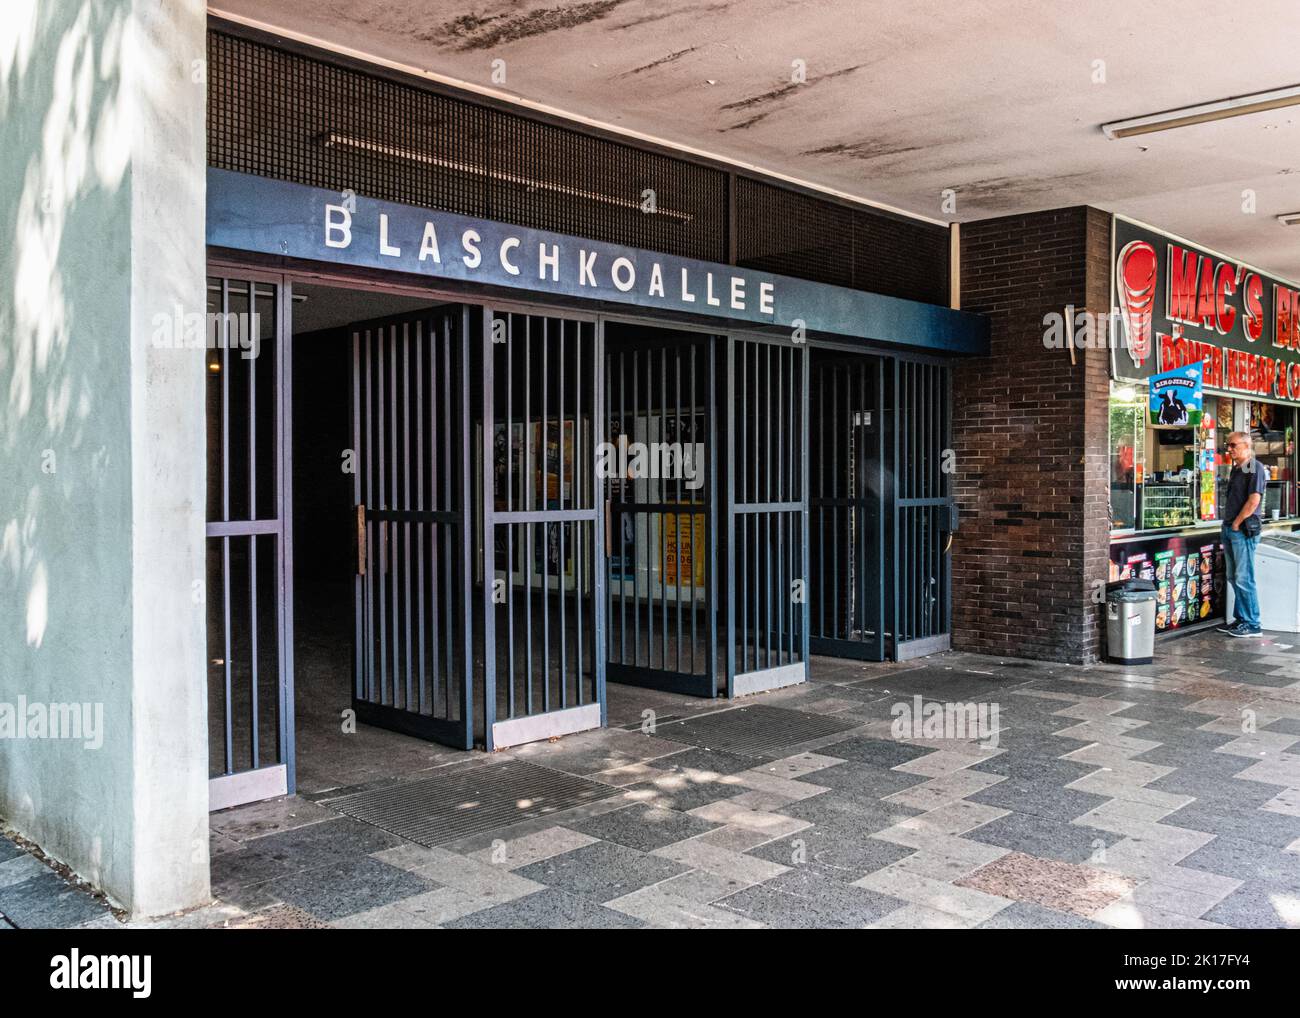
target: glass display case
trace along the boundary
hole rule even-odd
[[[1300,516],[1296,463],[1296,407],[1206,394],[1203,414],[1192,426],[1179,428],[1153,427],[1150,422],[1145,386],[1112,382],[1109,412],[1110,510],[1112,532],[1138,532],[1208,525],[1218,522],[1232,468],[1227,451],[1228,435],[1234,431],[1250,432],[1257,461],[1269,474],[1263,513],[1265,519],[1283,520]]]
[[[1194,510],[1193,484],[1189,483],[1150,483],[1144,486],[1142,493],[1142,530],[1189,526],[1195,522]]]
[[[1147,428],[1145,434],[1145,465],[1143,482],[1139,490],[1141,530],[1191,526],[1198,521],[1200,501],[1200,477],[1196,468],[1201,454],[1200,437],[1196,428],[1163,429]]]

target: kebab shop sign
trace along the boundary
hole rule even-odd
[[[1113,225],[1115,259],[1111,300],[1119,319],[1120,337],[1112,346],[1112,368],[1116,378],[1142,380],[1191,365],[1203,365],[1204,387],[1300,403],[1300,286],[1116,216]]]

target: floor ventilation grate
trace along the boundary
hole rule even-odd
[[[437,776],[350,794],[322,803],[334,810],[426,847],[447,843],[621,794],[619,788],[519,761],[451,769]]]
[[[753,705],[656,725],[656,735],[673,742],[748,755],[780,755],[783,749],[860,727],[861,722],[841,719],[763,705]]]

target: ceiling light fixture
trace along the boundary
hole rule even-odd
[[[518,185],[532,191],[546,191],[664,217],[687,223],[693,219],[693,214],[660,207],[649,213],[637,199],[616,196],[512,173],[486,169],[470,163],[343,134],[328,132],[320,138],[326,148],[344,147],[487,178],[496,181]]]
[[[1150,115],[1102,124],[1101,129],[1108,139],[1115,140],[1300,105],[1300,85],[1286,88],[1251,94],[1199,105],[1180,108]]]

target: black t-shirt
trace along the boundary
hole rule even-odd
[[[1222,517],[1223,521],[1230,525],[1237,517],[1251,494],[1258,493],[1261,497],[1254,514],[1262,518],[1264,497],[1269,476],[1267,469],[1253,457],[1246,463],[1245,468],[1234,465],[1227,486]]]

